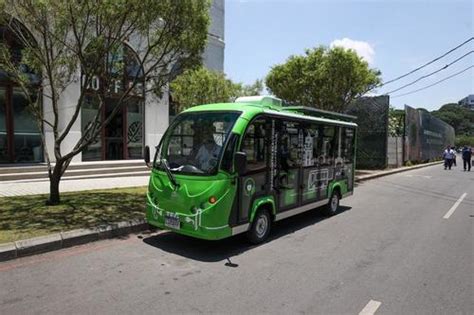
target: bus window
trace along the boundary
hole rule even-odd
[[[334,165],[334,159],[336,154],[337,146],[336,147],[338,134],[337,134],[335,126],[321,126],[320,129],[322,131],[320,135],[321,145],[319,153],[319,161],[320,165]]]
[[[208,175],[215,173],[223,151],[223,147],[235,121],[238,117],[239,113],[201,113],[186,113],[177,117],[167,132],[166,137],[160,145],[157,156],[158,162],[162,159],[166,160],[172,172],[195,174]]]
[[[242,142],[241,151],[247,153],[247,171],[251,172],[259,170],[262,170],[266,168],[266,161],[267,149],[265,144],[266,130],[265,128],[266,120],[261,118],[254,121],[248,128],[244,138]]]
[[[233,157],[237,143],[238,143],[239,136],[236,134],[231,134],[231,135],[224,153],[221,164],[221,169],[230,173],[234,172],[233,167]]]
[[[288,121],[282,121],[281,126],[281,137],[278,145],[279,165],[277,178],[279,179],[277,183],[279,198],[279,204],[280,210],[286,208],[292,207],[296,205],[298,201],[299,181],[299,169],[302,164],[303,156],[303,141],[304,135],[299,123]]]
[[[354,152],[354,129],[345,127],[347,128],[342,128],[342,140],[341,138],[342,144],[341,142],[342,150],[342,159],[343,157],[345,163],[351,163],[353,162]]]
[[[319,133],[317,125],[310,125],[304,130],[304,134],[303,167],[305,167],[317,165],[318,147],[318,141]]]

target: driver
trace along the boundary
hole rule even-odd
[[[201,129],[201,135],[202,143],[197,152],[196,157],[197,164],[200,169],[206,171],[210,170],[216,166],[219,152],[220,152],[220,146],[215,143],[214,136],[213,128],[211,126],[207,126]]]

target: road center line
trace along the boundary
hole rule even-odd
[[[362,310],[359,314],[360,315],[371,315],[375,314],[375,313],[382,303],[378,301],[372,300],[370,300],[366,306]]]
[[[455,203],[448,211],[444,216],[443,218],[445,219],[449,219],[449,217],[453,214],[456,209],[460,204],[463,200],[467,194],[468,193],[463,193],[461,196]]]

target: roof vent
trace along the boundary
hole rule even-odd
[[[244,97],[240,97],[235,100],[235,103],[247,103],[258,104],[262,106],[267,107],[282,106],[282,100],[278,98],[270,96],[246,96]]]

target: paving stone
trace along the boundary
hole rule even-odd
[[[94,178],[67,180],[61,181],[60,191],[65,192],[82,191],[87,190],[132,187],[147,186],[149,179],[149,175],[141,175],[139,176],[104,178]],[[49,183],[48,179],[43,181],[23,182],[0,182],[0,196],[15,196],[39,194],[49,194]]]

